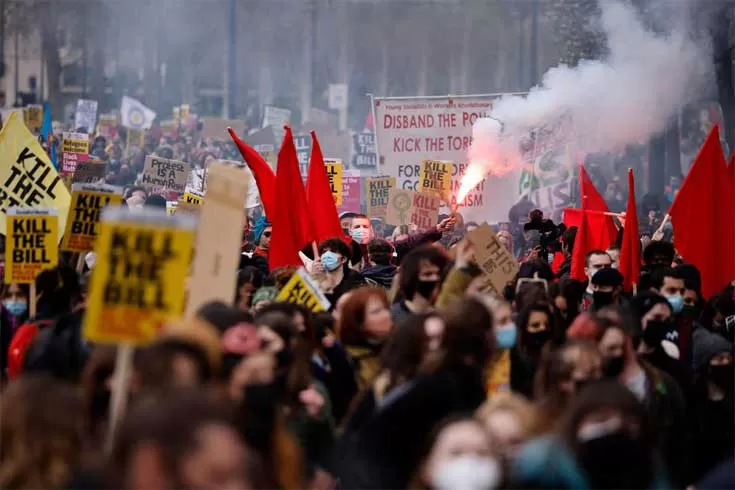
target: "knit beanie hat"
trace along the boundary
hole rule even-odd
[[[721,353],[733,351],[733,344],[720,335],[710,332],[702,327],[695,329],[692,335],[693,351],[693,367],[696,373],[706,366],[713,357]]]

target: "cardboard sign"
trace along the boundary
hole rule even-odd
[[[502,294],[503,289],[517,274],[519,270],[519,266],[516,259],[499,241],[491,226],[487,224],[482,224],[467,235],[472,242],[475,249],[475,261],[487,278],[489,284],[493,289],[496,294]]]
[[[148,155],[145,162],[145,166],[142,174],[141,183],[147,187],[157,187],[171,190],[177,192],[184,193],[189,173],[189,164],[186,162],[162,158],[152,155]]]
[[[216,140],[229,141],[230,137],[227,128],[231,127],[239,137],[243,137],[245,132],[245,122],[241,120],[235,120],[207,117],[202,117],[202,137]]]
[[[23,109],[24,122],[30,131],[34,132],[39,131],[42,126],[43,122],[43,106],[39,105],[29,105]]]
[[[425,160],[421,162],[419,186],[419,192],[424,192],[438,195],[445,203],[449,203],[451,198],[453,163],[449,161],[429,160]]]
[[[341,206],[343,201],[343,166],[341,160],[329,159],[323,159],[329,180],[331,190],[336,206]]]
[[[338,207],[338,213],[349,212],[361,213],[362,181],[358,170],[344,170],[342,174],[343,183],[342,186],[342,203]]]
[[[420,192],[422,193],[414,193],[411,211],[411,223],[417,226],[419,230],[427,230],[436,226],[438,222],[439,209],[441,204],[440,198],[436,195]]]
[[[99,183],[104,180],[106,176],[107,164],[97,160],[89,160],[87,161],[78,163],[71,181],[73,183],[85,183],[90,184]]]
[[[110,208],[103,212],[100,233],[95,244],[96,264],[92,274],[87,301],[87,309],[84,321],[84,335],[87,340],[105,343],[127,343],[139,345],[151,342],[164,324],[182,314],[185,300],[185,285],[191,257],[194,235],[195,219],[187,215],[168,217],[160,210],[145,210],[139,214],[131,214],[120,208]]]
[[[79,99],[77,102],[75,117],[74,129],[83,129],[88,133],[92,133],[96,125],[97,117],[98,102],[95,100]]]
[[[79,162],[83,162],[89,160],[89,138],[87,134],[83,133],[64,132],[62,135],[62,166],[61,171],[62,175],[71,174],[75,172]]]
[[[203,194],[190,188],[187,188],[181,201],[192,204],[197,206],[201,205],[203,200],[204,196]]]
[[[36,277],[40,272],[58,266],[58,218],[56,209],[32,209],[13,207],[7,210],[8,230],[6,241],[4,280],[6,284],[14,283],[29,284],[34,282]]]
[[[59,228],[64,229],[70,201],[70,194],[35,136],[28,130],[23,122],[15,113],[12,113],[0,132],[0,234],[5,234],[6,228],[5,211],[12,206],[35,208],[58,208]]]
[[[366,190],[367,212],[368,216],[372,218],[386,218],[388,206],[390,189],[396,188],[396,177],[374,177],[366,179]]]
[[[99,225],[102,209],[108,206],[120,206],[122,199],[122,188],[105,185],[75,184],[72,187],[72,199],[61,248],[66,251],[83,252],[94,250],[94,243],[99,232]]]
[[[100,115],[97,127],[97,135],[104,137],[108,139],[116,137],[117,132],[116,130],[117,126],[117,116],[113,114],[106,114]]]
[[[330,303],[303,267],[300,267],[293,275],[285,286],[281,289],[275,301],[292,303],[302,305],[314,312],[328,311],[331,305]]]
[[[240,255],[240,248],[242,237],[242,224],[245,213],[245,202],[251,182],[250,174],[244,170],[217,162],[209,167],[206,199],[201,206],[196,245],[196,251],[186,312],[193,313],[202,305],[216,299],[232,305],[234,299]]]
[[[386,223],[397,226],[411,224],[412,212],[415,192],[411,190],[391,188],[389,192],[387,211]]]

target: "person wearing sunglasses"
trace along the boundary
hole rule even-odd
[[[254,253],[267,258],[269,253],[272,230],[272,225],[265,216],[261,216],[256,222],[253,230],[256,246]]]

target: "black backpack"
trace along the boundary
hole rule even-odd
[[[81,378],[82,371],[89,356],[90,349],[82,336],[82,312],[63,314],[54,320],[52,325],[39,330],[35,337],[33,344],[29,347],[25,355],[23,372],[48,374],[60,379],[76,382]]]

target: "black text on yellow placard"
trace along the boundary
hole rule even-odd
[[[58,217],[54,211],[48,210],[33,210],[34,215],[28,210],[12,208],[7,217],[8,232],[6,245],[5,283],[33,283],[36,277],[41,271],[55,267],[58,263]],[[45,214],[36,214],[41,212]]]
[[[74,189],[62,245],[62,250],[77,252],[84,252],[94,250],[94,242],[99,232],[101,211],[107,206],[117,206],[121,204],[122,199],[121,195],[112,191],[99,191]]]

